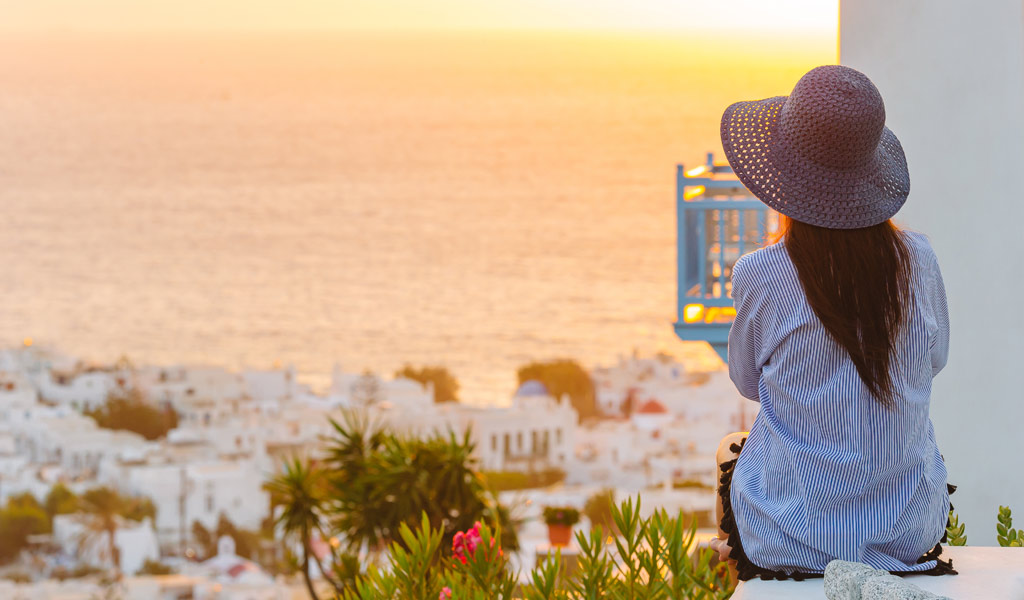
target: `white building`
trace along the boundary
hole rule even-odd
[[[570,469],[573,461],[578,416],[567,396],[559,399],[551,397],[542,383],[529,381],[522,385],[516,393],[510,406],[499,408],[481,408],[452,403],[436,404],[430,399],[409,397],[402,405],[392,405],[389,401],[371,407],[371,415],[396,429],[424,435],[439,432],[453,431],[460,434],[468,429],[482,469],[497,471],[529,471],[550,468]]]
[[[80,514],[56,515],[53,521],[53,542],[59,546],[64,554],[75,558],[79,563],[99,567],[111,567],[113,562],[109,547],[109,538],[106,532],[90,530],[89,515]],[[158,561],[160,556],[156,535],[151,520],[139,522],[117,518],[117,527],[114,537],[114,544],[118,552],[119,564],[122,574],[136,574],[143,566],[147,560]]]
[[[99,370],[70,374],[64,382],[56,380],[50,371],[40,373],[35,379],[42,399],[50,403],[69,407],[77,411],[93,410],[104,405],[112,392],[125,390],[129,384],[129,380],[124,374]]]
[[[40,416],[21,428],[19,449],[35,464],[58,464],[69,477],[94,477],[101,469],[106,461],[125,460],[136,460],[147,452],[155,443],[146,441],[143,437],[132,432],[100,428],[93,419],[73,413],[58,415]]]
[[[306,391],[304,387],[296,381],[296,373],[294,367],[290,366],[286,369],[280,369],[262,370],[248,369],[242,372],[241,376],[243,381],[246,395],[259,403],[275,403],[291,401]]]
[[[176,549],[183,539],[190,540],[192,524],[197,521],[208,529],[215,529],[221,514],[225,515],[239,528],[258,529],[269,511],[269,497],[262,487],[267,474],[251,460],[226,460],[197,458],[172,462],[168,454],[162,452],[143,461],[122,463],[111,469],[106,475],[109,484],[126,494],[147,496],[155,503],[157,513],[155,527],[162,546]]]
[[[681,364],[667,356],[661,355],[651,358],[642,358],[635,355],[628,357],[619,355],[616,365],[596,368],[591,372],[594,382],[598,408],[605,415],[614,417],[626,415],[629,411],[629,405],[639,400],[646,400],[653,396],[675,396],[679,394],[668,390],[685,390],[693,379]]]
[[[730,427],[721,434],[748,429],[757,413],[758,405],[742,397],[736,390],[725,370],[706,372],[688,373],[683,365],[664,354],[650,358],[620,357],[616,365],[594,369],[593,376],[598,407],[606,416],[628,416],[639,407],[653,400],[666,408],[669,413],[689,421],[703,421],[711,418],[720,419],[725,414]]]
[[[167,405],[179,412],[190,410],[190,405],[194,402],[208,401],[216,405],[224,401],[239,400],[247,397],[244,381],[240,375],[218,367],[194,367],[176,366],[174,367],[149,367],[139,370],[136,375],[136,386],[152,401]]]
[[[330,408],[365,408],[372,404],[385,402],[396,408],[415,410],[434,402],[434,392],[432,384],[423,385],[416,381],[400,377],[389,380],[384,379],[371,373],[357,374],[345,372],[336,364],[332,373],[331,385],[325,400]]]

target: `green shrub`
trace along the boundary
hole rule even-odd
[[[10,581],[19,584],[25,584],[29,583],[33,580],[30,575],[22,571],[9,571],[0,576],[0,579]]]
[[[72,569],[68,569],[64,567],[57,567],[51,572],[50,577],[57,580],[62,581],[70,579],[80,579],[101,573],[105,570],[91,565],[81,564]]]
[[[599,416],[596,401],[596,394],[593,381],[588,371],[575,361],[570,359],[558,359],[545,362],[534,362],[519,368],[517,372],[518,384],[521,385],[527,381],[536,380],[544,384],[551,396],[559,400],[563,394],[568,395],[573,406],[577,411],[580,420]]]
[[[1011,511],[1009,507],[1000,506],[997,518],[997,538],[998,542],[1001,547],[1020,547],[1024,546],[1024,531],[1012,528],[1012,520]]]
[[[105,404],[97,409],[84,411],[85,416],[92,417],[101,428],[130,431],[141,435],[148,440],[155,440],[165,437],[168,431],[178,426],[178,415],[172,410],[163,410],[146,401],[139,391],[134,390],[127,392],[116,392],[109,395]]]
[[[78,497],[62,483],[57,482],[51,489],[46,496],[44,504],[45,509],[51,520],[55,515],[66,514],[70,514],[78,511]]]
[[[498,492],[542,488],[564,481],[566,474],[563,470],[554,468],[531,472],[507,471],[486,471],[481,474],[488,486],[493,490]]]
[[[553,507],[549,506],[544,508],[543,513],[545,523],[549,525],[558,525],[573,526],[579,522],[580,518],[580,514],[578,510],[572,507]]]
[[[238,556],[258,562],[258,555],[260,536],[260,532],[243,529],[236,526],[225,513],[220,513],[215,529],[207,529],[200,521],[193,521],[191,529],[193,539],[198,549],[199,556],[204,560],[216,556],[219,539],[224,536],[230,537],[235,543],[235,551]]]
[[[687,479],[680,481],[673,481],[672,485],[673,489],[690,489],[711,490],[715,490],[714,486],[709,485],[701,481],[694,479]]]
[[[390,549],[390,564],[382,568],[370,567],[365,575],[359,577],[352,588],[341,593],[341,600],[510,600],[515,597],[530,600],[664,600],[673,599],[722,600],[729,597],[733,588],[725,564],[711,565],[714,554],[709,548],[696,553],[695,527],[684,528],[682,516],[671,517],[662,509],[647,519],[639,517],[639,499],[612,507],[613,519],[623,536],[610,541],[599,526],[586,535],[578,533],[576,537],[580,548],[577,570],[565,574],[559,553],[551,555],[528,574],[526,585],[519,587],[499,544],[500,534],[484,525],[479,529],[479,539],[472,553],[442,559],[442,530],[433,528],[425,514],[416,532],[403,523],[400,531],[402,543],[394,542]]]
[[[960,524],[958,517],[951,508],[949,515],[949,522],[946,530],[947,536],[947,543],[951,546],[962,546],[966,545],[965,524]]]
[[[1024,547],[1024,530],[1013,528],[1012,514],[1009,507],[1000,506],[998,511],[996,528],[998,545],[1002,547]],[[949,516],[949,524],[946,529],[947,539],[947,544],[951,546],[966,546],[965,524],[961,524],[957,515],[951,510]]]
[[[424,385],[432,382],[433,386],[435,403],[458,402],[459,383],[452,373],[444,366],[427,366],[416,368],[408,364],[395,373],[395,377],[401,377],[414,380]]]
[[[589,520],[592,527],[600,526],[605,531],[611,533],[618,536],[618,532],[614,525],[614,520],[612,517],[614,501],[614,490],[606,488],[590,496],[586,501],[584,505],[583,513]]]
[[[0,557],[0,564],[5,564],[14,560],[19,556],[20,552],[28,546],[28,540],[31,535],[47,533],[51,531],[51,523],[44,509],[40,507],[34,499],[30,502],[23,501],[18,496],[9,500],[7,506],[0,511]]]
[[[140,575],[168,575],[176,573],[173,568],[160,562],[147,559],[138,573]]]

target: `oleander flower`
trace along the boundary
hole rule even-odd
[[[481,533],[482,525],[478,520],[472,528],[464,532],[458,532],[454,535],[452,548],[454,556],[463,564],[466,564],[470,558],[474,555],[478,546],[482,539]],[[490,544],[493,549],[496,540],[492,538]],[[503,556],[503,551],[498,547],[498,556]]]

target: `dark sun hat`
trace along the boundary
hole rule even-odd
[[[897,213],[909,195],[910,181],[905,155],[898,139],[885,125],[885,109],[880,93],[867,76],[852,68],[836,65],[816,67],[801,78],[790,95],[733,104],[724,111],[721,124],[721,137],[726,157],[740,180],[749,191],[774,210],[797,221],[832,229],[862,228],[882,223]]]

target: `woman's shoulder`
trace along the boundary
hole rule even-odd
[[[770,288],[780,288],[797,282],[795,269],[783,243],[779,242],[762,247],[739,258],[732,268],[733,289],[740,288],[746,289],[758,288],[766,291]]]
[[[919,263],[927,267],[937,266],[937,258],[931,244],[930,239],[926,234],[908,229],[904,229],[902,232]]]
[[[916,249],[925,250],[931,253],[932,251],[930,240],[926,234],[908,229],[902,229],[902,233],[907,241]]]
[[[792,262],[782,242],[777,242],[760,248],[742,256],[738,259],[733,268],[734,279],[738,273],[740,277],[747,275],[753,276],[764,275],[777,275],[779,270],[787,270],[792,268]]]

